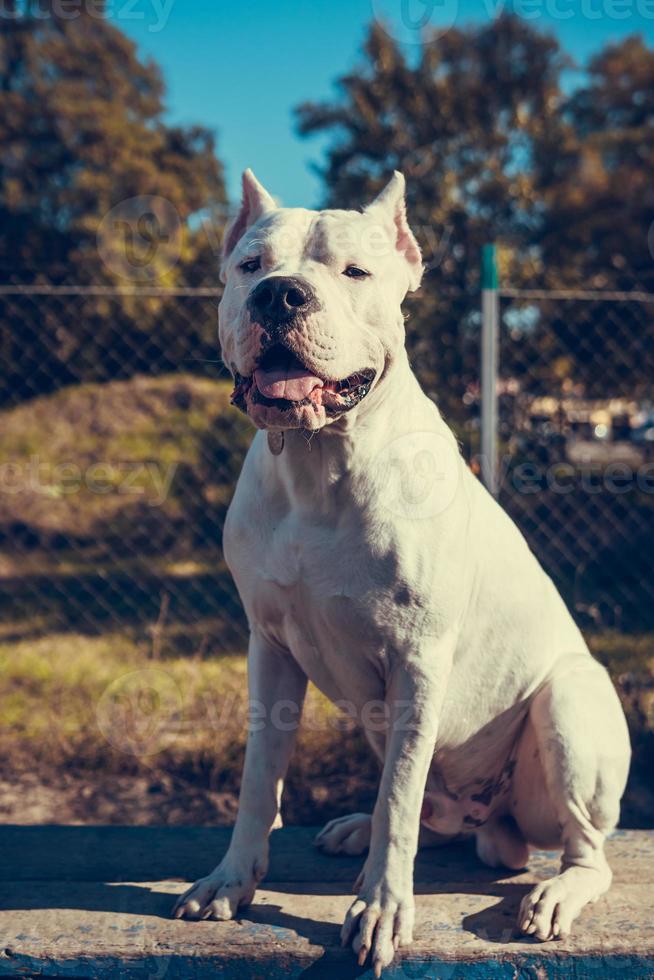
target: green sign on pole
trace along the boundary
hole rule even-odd
[[[499,300],[496,247],[493,243],[482,246],[482,258],[481,279],[482,283],[481,366],[481,402],[480,411],[481,433],[481,471],[483,481],[487,488],[496,497],[498,493],[498,448],[499,444],[498,427],[498,398],[497,387],[499,372]]]
[[[495,244],[487,244],[482,247],[482,289],[498,289],[497,257]]]

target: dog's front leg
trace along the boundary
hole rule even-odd
[[[440,670],[427,672],[416,662],[399,664],[391,678],[386,697],[388,726],[384,767],[376,804],[373,813],[369,854],[357,884],[358,896],[348,912],[342,930],[343,945],[351,942],[362,966],[370,952],[375,973],[378,978],[383,968],[390,964],[398,947],[408,945],[412,940],[414,913],[413,884],[413,865],[418,843],[421,805],[426,781],[435,746],[437,721],[443,694],[446,670],[441,660]]]
[[[175,917],[202,918],[224,920],[232,918],[239,907],[251,902],[258,884],[266,873],[268,864],[268,836],[278,818],[283,784],[306,691],[307,679],[291,655],[272,646],[261,637],[253,634],[249,645],[248,668],[250,707],[250,721],[238,813],[229,848],[223,859],[210,874],[196,882],[178,901],[174,909]]]

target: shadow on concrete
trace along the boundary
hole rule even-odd
[[[42,890],[39,882],[20,882],[0,898],[0,910],[21,910],[40,911],[58,909],[131,915],[169,920],[177,894],[151,887],[147,884],[72,882],[49,882]],[[496,905],[463,917],[460,928],[487,942],[503,944],[516,941],[515,924],[521,899],[532,885],[525,884],[481,881],[443,884],[416,885],[416,893],[435,896],[450,894],[488,895],[499,899]],[[271,929],[271,938],[283,931],[293,932],[312,943],[334,949],[340,945],[340,924],[289,914],[280,905],[255,902],[240,913],[237,920]],[[312,890],[315,894],[350,895],[349,888],[316,885]],[[291,883],[270,884],[270,889],[282,893],[297,893],[302,890]]]
[[[4,827],[0,852],[0,878],[10,886],[0,889],[0,910],[72,910],[152,917],[169,921],[176,896],[182,889],[171,885],[182,877],[190,883],[206,869],[206,854],[223,854],[231,832],[228,828]],[[432,896],[465,895],[488,898],[485,909],[465,915],[465,902],[461,920],[451,927],[497,945],[516,941],[514,929],[521,898],[533,886],[516,872],[485,867],[478,862],[471,841],[420,850],[415,865],[415,893]],[[270,872],[264,887],[274,895],[325,895],[353,897],[353,885],[364,858],[327,857],[310,845],[316,828],[287,828],[273,834]],[[288,913],[288,903],[272,904],[256,901],[238,917],[249,927],[260,927],[271,932],[292,932],[316,945],[338,949],[340,925]],[[556,855],[541,855],[537,872],[540,877],[556,872]],[[25,866],[25,855],[29,855],[29,870]]]
[[[461,923],[462,929],[487,942],[503,944],[525,939],[530,945],[532,941],[519,932],[516,927],[517,918],[521,900],[534,885],[504,883],[490,889],[486,889],[484,893],[496,896],[500,899],[497,904],[477,912],[464,916]],[[464,894],[478,894],[481,892],[463,888]]]

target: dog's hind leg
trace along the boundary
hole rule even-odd
[[[370,814],[356,813],[329,821],[315,839],[315,845],[325,852],[331,854],[340,854],[359,855],[368,849],[371,837],[371,826],[372,818]]]
[[[364,853],[368,848],[370,843],[372,818],[370,814],[356,813],[329,821],[316,837],[313,843],[327,854],[341,854],[358,855]],[[419,847],[440,847],[460,838],[455,835],[443,835],[432,831],[425,826],[421,826],[419,834]]]
[[[630,754],[627,727],[617,695],[605,670],[587,655],[578,657],[545,684],[534,698],[519,750],[511,798],[511,811],[525,839],[539,847],[563,847],[560,874],[538,885],[525,896],[519,909],[518,928],[542,941],[569,935],[572,923],[587,903],[594,901],[609,888],[612,875],[604,854],[604,838],[618,823],[620,799],[626,783]]]
[[[476,851],[480,860],[489,867],[504,867],[514,870],[519,870],[527,865],[529,854],[529,848],[526,841],[514,820],[511,816],[505,815],[491,821],[476,832]]]
[[[315,845],[326,853],[331,854],[341,854],[358,855],[364,853],[370,845],[372,815],[363,813],[354,813],[329,821],[319,833],[314,840]],[[383,764],[385,752],[386,741],[384,733],[364,730],[365,736],[378,759]]]

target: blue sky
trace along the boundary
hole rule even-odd
[[[108,9],[114,21],[138,43],[141,53],[155,59],[163,69],[168,91],[168,118],[178,123],[200,123],[217,131],[218,153],[225,164],[230,196],[238,196],[241,170],[251,165],[259,177],[285,205],[313,206],[321,202],[320,180],[311,173],[310,162],[320,160],[327,138],[304,140],[295,135],[292,108],[304,100],[322,100],[334,94],[333,80],[356,66],[367,26],[374,15],[382,16],[390,29],[410,50],[418,36],[411,24],[425,18],[436,29],[490,19],[504,0],[249,0],[227,3],[222,0],[108,0]],[[654,0],[512,0],[513,8],[543,30],[553,31],[581,66],[604,43],[639,31],[654,45]]]

